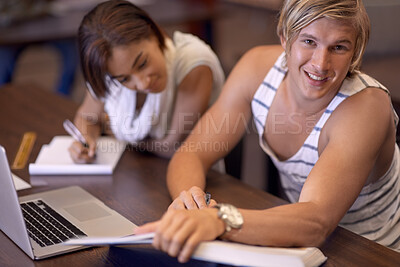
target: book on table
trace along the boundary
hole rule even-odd
[[[298,267],[302,266],[309,267],[319,266],[326,261],[327,257],[316,247],[289,248],[273,247],[266,247],[250,245],[218,240],[212,241],[205,241],[199,244],[192,256],[193,259],[230,265],[239,266],[261,266],[265,267],[272,266],[285,266]],[[150,234],[135,235],[119,238],[98,238],[85,238],[70,240],[65,243],[65,245],[107,246],[122,246],[140,244],[147,244],[151,243],[155,233],[148,233]]]
[[[55,136],[50,143],[42,146],[35,163],[29,164],[29,173],[32,175],[107,175],[112,174],[121,156],[125,149],[126,143],[118,140],[112,137],[101,137],[98,139],[96,153],[96,158],[94,162],[89,164],[78,164],[74,163],[68,151],[68,149],[75,140],[70,136]]]

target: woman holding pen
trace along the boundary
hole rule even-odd
[[[109,127],[117,139],[123,140],[141,149],[147,150],[163,157],[170,157],[189,133],[201,115],[218,96],[224,80],[224,74],[218,59],[210,47],[198,38],[190,34],[175,32],[172,37],[167,36],[153,20],[144,11],[128,1],[108,1],[98,5],[85,16],[80,26],[78,36],[82,69],[88,88],[85,98],[76,115],[74,122],[87,141],[89,147],[85,148],[80,142],[75,142],[70,148],[70,153],[75,162],[82,163],[93,161],[96,147],[96,140],[104,129]]]

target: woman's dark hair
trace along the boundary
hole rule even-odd
[[[78,37],[81,64],[83,73],[85,79],[90,85],[94,93],[99,97],[104,97],[108,91],[105,80],[107,73],[107,62],[111,55],[111,51],[113,47],[124,45],[128,45],[133,42],[137,42],[155,36],[158,40],[161,51],[165,48],[165,38],[162,31],[156,23],[151,19],[147,13],[133,4],[127,1],[117,1],[111,0],[99,4],[84,17],[79,28]]]

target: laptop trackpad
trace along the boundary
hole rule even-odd
[[[80,204],[80,205],[64,208],[67,212],[77,219],[82,222],[95,219],[102,217],[110,216],[111,214],[109,213],[104,209],[95,203],[91,202],[91,203]]]

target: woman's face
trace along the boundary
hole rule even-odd
[[[111,49],[111,56],[108,61],[107,68],[109,74],[112,78],[117,80],[126,87],[133,90],[144,93],[159,93],[165,89],[167,82],[167,74],[165,58],[157,40],[154,36],[149,39],[146,39],[123,46],[117,46]]]
[[[289,55],[287,55],[288,77],[289,86],[295,86],[296,92],[301,92],[302,96],[308,99],[318,99],[328,94],[331,96],[338,91],[349,70],[354,52],[356,37],[356,32],[352,26],[343,22],[327,18],[322,18],[313,22],[309,25],[301,30],[293,42]],[[286,44],[283,39],[282,43],[285,48]]]

